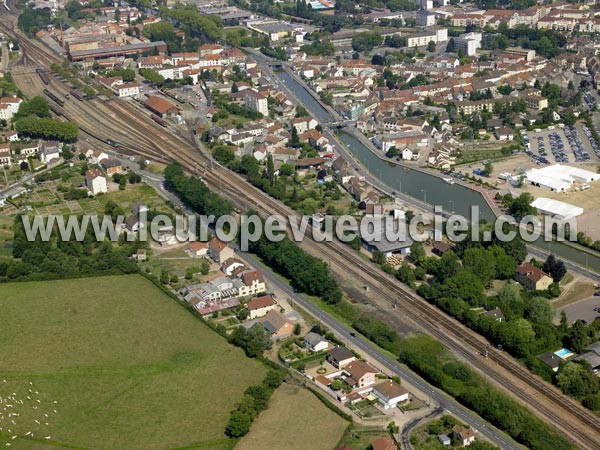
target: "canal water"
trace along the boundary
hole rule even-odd
[[[438,177],[404,166],[383,160],[374,155],[372,151],[354,137],[342,131],[339,138],[368,171],[379,179],[394,191],[405,194],[430,204],[441,206],[445,211],[454,212],[470,218],[472,205],[477,205],[479,209],[479,219],[493,221],[495,217],[493,212],[481,194],[473,190],[458,184],[449,184]],[[560,257],[570,260],[584,267],[600,271],[600,256],[586,253],[559,242],[544,242],[543,237],[531,244],[543,250],[549,250]],[[275,74],[295,95],[315,118],[322,122],[333,121],[331,114],[325,109],[290,75],[284,71],[279,71]]]

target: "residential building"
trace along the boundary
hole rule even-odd
[[[233,249],[224,242],[215,237],[208,242],[208,253],[211,258],[217,263],[221,263],[225,261],[230,258],[234,258],[234,253]]]
[[[424,27],[430,27],[436,25],[436,15],[432,12],[428,11],[424,9],[422,9],[416,12],[416,25]]]
[[[560,365],[563,361],[562,359],[553,352],[547,352],[536,356],[539,360],[548,366],[552,371],[556,373],[559,369]]]
[[[274,309],[277,304],[271,296],[267,295],[262,295],[264,296],[256,297],[249,302],[245,305],[249,312],[249,318],[253,319],[265,316],[268,312]]]
[[[8,166],[12,164],[11,144],[9,143],[0,143],[0,166]]]
[[[408,401],[409,395],[408,391],[392,380],[387,380],[379,384],[378,384],[373,387],[373,393],[378,397],[380,402],[384,409],[391,409],[396,407],[400,403]]]
[[[44,141],[41,146],[39,153],[40,159],[42,162],[46,163],[52,160],[60,157],[60,143],[56,141]]]
[[[192,257],[203,257],[207,255],[208,253],[208,245],[206,242],[194,241],[189,244],[188,250]]]
[[[265,118],[269,114],[267,97],[264,94],[254,90],[255,89],[247,89],[243,91],[244,105],[248,108],[254,111],[261,113]]]
[[[251,271],[246,271],[241,274],[241,278],[244,284],[245,285],[239,288],[239,296],[244,297],[253,296],[265,292],[266,288],[265,281],[263,275],[259,272],[255,270],[249,270]]]
[[[454,439],[458,441],[461,446],[468,446],[475,441],[475,432],[470,428],[464,428],[463,426],[456,424],[452,429]]]
[[[13,130],[9,130],[4,134],[4,138],[8,141],[10,142],[14,142],[19,140],[19,136],[17,131]]]
[[[335,367],[339,369],[343,369],[349,364],[356,361],[356,356],[347,348],[342,346],[338,346],[331,350],[327,356],[327,361]]]
[[[376,438],[371,444],[372,449],[375,450],[397,450],[398,447],[396,445],[392,439],[388,437],[379,437],[381,438]]]
[[[477,49],[481,48],[482,38],[482,33],[474,32],[461,34],[458,38],[454,38],[455,50],[463,50],[467,56],[473,56],[477,54]]]
[[[3,208],[6,204],[6,200],[4,196],[2,195],[0,195],[0,208]]]
[[[96,169],[92,168],[86,172],[86,185],[90,192],[94,195],[101,193],[105,193],[108,191],[106,182],[106,178]]]
[[[327,349],[329,345],[328,341],[321,335],[317,333],[313,332],[309,332],[305,337],[304,341],[306,348],[313,352],[318,352],[323,351]]]
[[[291,335],[292,335],[294,329],[294,325],[285,318],[279,311],[275,310],[270,310],[265,316],[260,319],[260,321],[263,325],[265,329],[271,336],[272,340],[282,339]]]
[[[121,162],[115,159],[105,159],[107,160],[103,160],[100,164],[103,169],[108,177],[111,177],[112,175],[120,173],[122,171],[122,167]]]
[[[515,279],[530,290],[547,290],[554,280],[547,274],[530,263],[525,263],[518,267],[515,275]]]
[[[371,386],[375,383],[375,376],[379,371],[363,361],[353,361],[344,367],[344,372],[346,375],[345,382],[353,388],[359,389]]]
[[[15,113],[17,113],[20,106],[23,101],[21,98],[14,96],[12,97],[4,97],[0,98],[0,119],[8,121],[12,119]]]

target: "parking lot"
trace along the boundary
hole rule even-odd
[[[592,296],[578,302],[556,310],[556,317],[559,318],[561,311],[565,311],[569,324],[577,320],[582,320],[590,324],[600,317],[600,296]]]
[[[580,124],[577,126],[571,126],[559,127],[551,126],[544,130],[537,131],[531,131],[523,134],[524,141],[528,147],[525,152],[532,161],[538,165],[554,163],[568,163],[570,162],[581,163],[591,162],[593,156],[600,157],[600,149],[594,140],[589,130],[585,124]]]

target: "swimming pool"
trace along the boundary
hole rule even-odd
[[[553,353],[562,359],[566,359],[574,354],[573,352],[568,349],[564,348],[563,348]]]

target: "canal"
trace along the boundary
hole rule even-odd
[[[433,205],[439,205],[446,211],[453,212],[471,219],[471,207],[477,205],[479,212],[479,219],[491,221],[495,220],[495,215],[481,194],[473,190],[458,184],[449,184],[436,176],[378,158],[374,153],[353,136],[342,131],[338,137],[362,165],[374,176],[378,178],[393,191],[406,194],[417,199]],[[600,256],[594,254],[581,251],[571,246],[558,242],[544,242],[543,237],[531,244],[543,250],[550,251],[557,255],[589,269],[600,271]],[[284,71],[279,71],[275,74],[285,85],[302,103],[305,108],[320,122],[333,121],[331,114],[325,109],[289,74]]]

